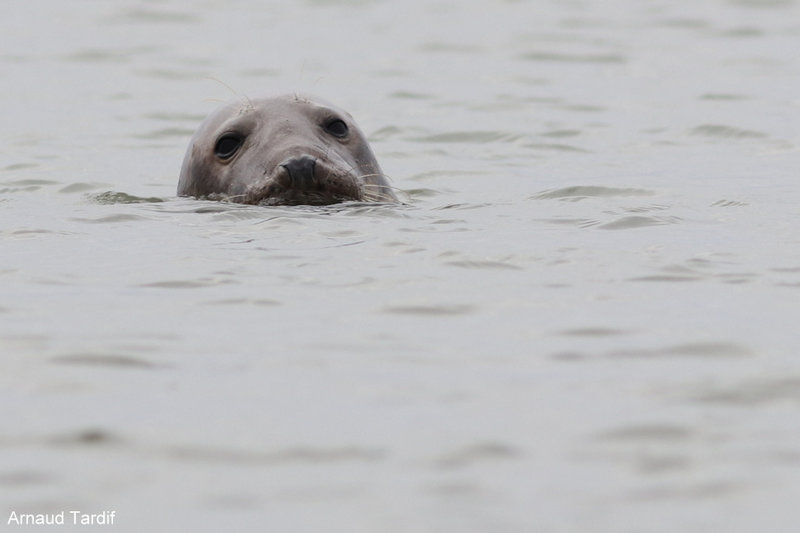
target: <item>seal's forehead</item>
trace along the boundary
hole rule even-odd
[[[239,101],[230,102],[219,107],[212,111],[203,121],[199,126],[195,134],[195,138],[201,138],[210,134],[218,129],[224,124],[233,120],[237,120],[242,116],[248,114],[244,104]]]
[[[261,115],[277,115],[284,114],[294,106],[296,110],[298,103],[291,104],[289,100],[282,98],[274,98],[251,99],[244,97],[226,103],[212,111],[206,118],[200,128],[205,130],[212,129],[216,129],[227,123],[237,121],[247,117],[253,117]]]
[[[255,109],[263,108],[264,110],[275,109],[275,110],[288,109],[313,111],[320,110],[326,110],[339,113],[344,113],[341,109],[329,102],[311,96],[296,94],[288,94],[270,98],[265,98],[251,101],[251,105]]]
[[[205,138],[213,135],[217,132],[230,129],[251,130],[259,124],[266,124],[277,118],[298,124],[305,123],[310,119],[314,123],[336,117],[346,117],[352,128],[359,130],[351,115],[338,107],[323,100],[301,95],[290,94],[275,97],[252,99],[244,97],[227,103],[213,111],[200,126],[196,134],[198,138]]]

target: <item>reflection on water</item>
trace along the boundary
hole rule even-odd
[[[797,94],[800,3],[792,0],[734,0],[713,3],[545,2],[436,2],[316,1],[266,6],[250,1],[195,5],[130,1],[118,5],[92,1],[78,12],[65,3],[19,4],[0,21],[8,45],[0,55],[6,90],[0,172],[0,406],[0,487],[4,512],[117,511],[117,531],[456,531],[731,532],[790,531],[796,522],[800,433],[793,423],[800,393],[796,354],[800,253],[797,236]],[[316,94],[349,109],[361,125],[405,204],[267,208],[174,197],[179,166],[192,131],[220,101],[293,92]]]
[[[101,193],[88,196],[92,200],[100,204],[122,204],[145,203],[156,203],[165,201],[162,198],[152,197],[147,198],[139,197],[121,192],[108,191]],[[79,190],[73,186],[70,186],[73,187],[71,192]],[[86,187],[90,190],[95,187]]]

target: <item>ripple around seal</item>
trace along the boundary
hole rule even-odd
[[[86,192],[109,186],[108,184],[93,182],[76,182],[65,186],[58,190],[59,193],[68,193],[66,194]]]
[[[106,224],[113,223],[130,222],[148,220],[147,217],[132,214],[122,213],[110,215],[95,218],[73,218],[73,221],[91,224]]]
[[[156,197],[139,197],[122,192],[112,191],[107,191],[102,193],[94,194],[88,196],[90,200],[101,205],[124,204],[149,203],[160,203],[165,201],[164,199]]]
[[[597,229],[614,230],[622,230],[673,224],[681,220],[674,217],[633,216],[626,216],[614,221],[598,225]]]
[[[415,188],[413,189],[407,189],[404,191],[408,197],[411,201],[419,199],[430,198],[442,195],[442,192],[434,189],[426,188]]]
[[[53,180],[37,179],[21,179],[19,180],[15,180],[0,182],[0,193],[7,194],[17,192],[32,192],[37,191],[46,186],[60,185],[61,183]]]
[[[622,197],[645,196],[651,196],[657,193],[651,190],[638,188],[620,188],[600,186],[571,186],[563,188],[545,190],[531,197],[531,199],[541,200],[550,199],[562,199],[576,201],[593,197]]]

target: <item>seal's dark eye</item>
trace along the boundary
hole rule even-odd
[[[327,122],[324,127],[327,132],[336,137],[341,138],[346,137],[349,131],[347,125],[343,120],[339,119],[334,119]]]
[[[243,137],[235,134],[224,134],[216,143],[215,150],[216,155],[222,159],[228,159],[236,153],[243,143]]]

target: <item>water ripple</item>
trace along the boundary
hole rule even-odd
[[[645,424],[643,425],[631,425],[608,431],[601,433],[596,437],[603,440],[637,442],[652,441],[682,441],[694,436],[694,432],[688,427],[671,424]]]
[[[523,135],[498,131],[457,131],[428,135],[411,139],[418,142],[435,143],[474,143],[513,142],[525,137]]]
[[[53,357],[51,361],[58,364],[79,365],[103,367],[151,368],[156,366],[142,358],[125,355],[86,353],[88,354],[73,354]]]
[[[13,180],[0,183],[1,186],[0,193],[5,194],[19,192],[32,192],[40,190],[44,186],[60,185],[60,182],[52,180],[38,179],[22,179],[18,180]]]
[[[622,64],[627,62],[627,58],[623,55],[610,53],[606,54],[576,54],[555,52],[535,51],[520,55],[519,58],[527,61],[548,62],[575,63],[585,63],[592,64],[596,63],[603,64]]]
[[[446,265],[460,267],[460,268],[477,269],[495,269],[518,270],[524,270],[524,269],[516,265],[504,261],[474,260],[461,260],[457,261],[453,261],[445,262]]]
[[[705,124],[693,128],[690,132],[692,135],[723,139],[733,139],[764,138],[769,136],[762,132],[751,130],[742,129],[724,125],[710,124]]]
[[[577,201],[594,197],[620,197],[651,196],[657,194],[653,190],[637,188],[623,188],[600,186],[571,186],[562,188],[545,190],[531,197],[530,199],[542,200],[549,199],[565,199],[573,201]]]
[[[105,224],[125,222],[149,220],[148,218],[143,216],[124,213],[117,213],[119,214],[108,215],[95,218],[73,218],[73,221],[91,224]]]
[[[191,281],[189,280],[182,280],[169,280],[147,283],[139,285],[141,287],[156,288],[179,289],[189,289],[209,287],[225,284],[237,283],[235,281],[228,279],[207,279]]]
[[[122,204],[149,203],[160,203],[166,201],[162,198],[154,197],[141,197],[122,192],[111,191],[107,191],[102,193],[94,194],[88,196],[90,200],[101,205]]]
[[[511,446],[502,443],[489,442],[477,444],[443,454],[435,461],[438,466],[446,469],[463,468],[471,466],[475,464],[489,461],[506,460],[511,460],[516,459],[522,456],[521,451]]]
[[[634,216],[626,216],[614,221],[598,225],[598,229],[617,230],[631,229],[654,226],[673,224],[680,222],[681,218],[675,217],[635,216]]]
[[[800,402],[800,377],[782,377],[778,378],[764,378],[750,380],[730,386],[721,386],[713,387],[703,386],[703,390],[692,394],[690,398],[698,402],[711,403],[716,403],[734,406],[749,405],[757,405],[787,401],[794,403]]]
[[[468,305],[455,304],[449,305],[421,304],[419,305],[391,305],[385,307],[381,310],[385,313],[407,315],[434,316],[459,315],[464,315],[472,313],[476,310],[474,306]]]
[[[123,14],[116,17],[117,20],[123,22],[130,22],[146,24],[161,23],[179,23],[196,22],[202,19],[196,13],[190,10],[184,11],[170,11],[162,9],[140,7],[131,9]]]
[[[167,455],[176,459],[207,462],[254,464],[319,464],[349,462],[376,462],[385,458],[386,454],[385,450],[373,448],[363,448],[354,446],[336,447],[296,447],[275,451],[261,451],[193,446],[172,447],[166,450]]]
[[[684,357],[745,357],[754,355],[754,353],[748,348],[738,344],[726,342],[694,342],[653,349],[629,349],[612,351],[608,355],[612,357],[642,357],[646,358],[679,356]]]
[[[570,337],[607,337],[627,334],[629,332],[614,328],[592,327],[586,327],[584,328],[578,328],[563,330],[558,334]]]
[[[46,439],[48,443],[59,447],[63,446],[67,447],[78,446],[101,446],[116,445],[124,442],[123,439],[103,429],[85,429],[69,433],[52,436]]]
[[[72,193],[80,193],[89,191],[108,186],[108,185],[104,183],[94,182],[75,182],[61,188],[58,192],[63,193],[71,194]]]

